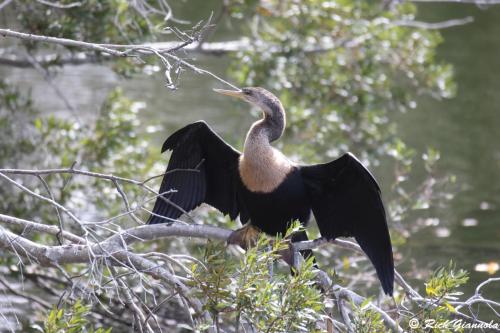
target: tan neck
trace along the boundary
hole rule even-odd
[[[264,120],[262,119],[253,124],[247,134],[244,145],[244,154],[250,156],[256,154],[262,153],[266,150],[272,149],[269,140],[266,130],[264,126]]]
[[[279,151],[270,145],[269,138],[263,126],[263,120],[260,120],[252,126],[246,138],[243,153],[240,158],[239,169],[241,178],[248,189],[254,192],[271,192],[280,185],[292,168],[290,161]]]

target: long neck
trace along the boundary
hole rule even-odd
[[[240,157],[239,166],[239,173],[244,184],[250,191],[267,193],[272,191],[278,187],[289,173],[293,166],[291,162],[279,151],[271,146],[270,143],[280,138],[285,127],[285,120],[284,113],[276,117],[271,117],[267,114],[260,120],[254,123],[250,129],[246,137],[243,155]]]
[[[253,148],[257,145],[262,147],[270,147],[270,143],[279,139],[282,135],[286,124],[285,113],[281,106],[279,109],[274,110],[268,109],[264,110],[264,117],[253,124],[248,133],[245,142],[245,151]]]

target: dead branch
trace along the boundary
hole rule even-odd
[[[493,278],[485,281],[478,286],[474,295],[465,301],[449,302],[456,305],[456,311],[452,314],[454,317],[464,319],[472,322],[476,322],[487,325],[487,323],[478,319],[474,316],[468,315],[459,311],[463,306],[468,306],[470,310],[470,305],[476,303],[482,303],[486,305],[499,317],[500,316],[494,307],[500,308],[500,303],[484,299],[480,293],[480,289],[488,283],[500,281],[500,278],[497,279]],[[299,252],[308,249],[313,249],[324,245],[328,243],[333,243],[341,248],[356,252],[365,255],[360,246],[350,241],[339,239],[329,241],[323,238],[320,238],[315,240],[298,242],[290,245],[291,249],[294,254],[294,258],[300,258]],[[411,300],[423,306],[437,307],[435,302],[422,296],[406,282],[399,272],[395,269],[395,281],[404,291]],[[344,296],[348,296],[357,305],[362,303],[365,299],[352,291],[337,285],[335,289],[337,288],[342,291]],[[328,276],[324,272],[320,271],[318,275],[320,283],[324,288],[332,285],[331,281]],[[400,327],[394,326],[396,322],[391,322],[389,317],[385,318],[386,313],[382,313],[376,309],[377,312],[380,312],[386,322],[393,330],[400,329]]]
[[[159,57],[166,56],[176,60],[180,59],[172,53],[181,49],[185,52],[212,55],[220,55],[248,50],[255,48],[255,42],[247,38],[223,42],[206,42],[201,39],[201,33],[180,42],[161,42],[136,45],[103,44],[83,42],[66,39],[28,34],[0,28],[0,35],[27,40],[76,47],[101,52],[101,57],[91,53],[80,52],[76,53],[41,55],[33,58],[40,66],[61,65],[75,65],[98,62],[110,59],[110,56],[127,57],[137,57],[155,55]],[[466,17],[461,19],[453,19],[440,22],[427,22],[408,20],[384,21],[389,26],[403,26],[424,29],[444,29],[464,25],[473,22],[473,17]],[[328,38],[323,38],[321,44],[304,45],[304,52],[313,53],[330,51],[340,47],[355,48],[365,39],[361,36],[350,40],[328,41]],[[21,56],[9,54],[5,55],[0,54],[0,65],[19,67],[31,67],[33,62]],[[268,43],[264,45],[260,42],[262,48],[269,52],[277,54],[287,52],[279,46]],[[212,74],[209,72],[203,71],[188,63],[183,60],[183,65],[200,74]],[[216,79],[226,84],[221,78],[211,75]],[[209,29],[208,22],[205,29]]]
[[[428,30],[440,30],[459,26],[468,24],[474,22],[474,18],[470,16],[465,18],[457,19],[453,19],[440,22],[430,23],[432,22],[425,22],[410,20],[402,20],[394,21],[391,23],[397,26],[411,27]]]
[[[19,32],[8,29],[0,29],[0,35],[4,37],[11,37],[23,40],[34,42],[38,42],[68,46],[81,48],[104,53],[120,57],[125,57],[138,56],[130,53],[134,50],[132,48],[127,51],[120,51],[113,48],[105,47],[95,43],[91,43],[82,41],[78,41],[64,38],[53,37]]]
[[[14,31],[9,29],[0,29],[0,36],[19,39],[31,42],[35,42],[52,44],[78,48],[96,52],[109,56],[127,58],[135,58],[142,62],[142,56],[155,56],[160,59],[165,69],[165,77],[167,81],[167,88],[176,89],[176,81],[172,78],[171,71],[175,71],[178,66],[183,66],[199,74],[209,75],[220,82],[235,89],[240,89],[213,73],[204,69],[199,68],[174,54],[175,52],[185,48],[189,45],[199,41],[204,30],[209,26],[210,22],[208,21],[203,25],[189,37],[173,46],[166,48],[159,48],[152,44],[134,45],[112,44],[103,44],[80,41],[64,38],[46,36]],[[9,56],[0,60],[12,65],[16,63],[15,57]],[[31,60],[27,59],[32,67],[34,59],[40,66],[44,63],[35,58]],[[22,60],[19,65],[26,65],[26,60]],[[174,61],[175,65],[171,65],[170,61]],[[50,55],[48,59],[54,59]],[[65,58],[72,62],[71,58]]]
[[[80,2],[74,2],[66,4],[65,4],[58,2],[52,2],[44,0],[35,0],[38,2],[44,5],[51,7],[62,9],[67,9],[81,6],[83,4]]]
[[[109,181],[119,188],[120,183],[133,184],[153,193],[159,195],[146,184],[154,177],[139,181],[113,175],[80,170],[73,168],[34,170],[0,169],[0,176],[10,184],[29,194],[36,194],[35,198],[42,200],[66,213],[72,214],[79,223],[84,234],[79,235],[55,226],[3,214],[0,214],[0,223],[10,228],[0,226],[0,248],[17,256],[20,263],[30,262],[43,267],[56,267],[63,275],[72,287],[74,278],[63,269],[63,265],[74,264],[88,264],[87,276],[91,279],[102,280],[102,270],[107,269],[112,272],[114,288],[131,310],[144,331],[149,332],[157,325],[158,317],[141,300],[127,284],[126,278],[136,277],[141,285],[153,285],[158,282],[178,296],[195,325],[200,320],[210,321],[210,317],[203,307],[202,301],[191,294],[191,288],[185,283],[189,281],[189,269],[177,260],[181,257],[159,253],[136,253],[133,244],[162,239],[196,238],[226,241],[232,231],[214,226],[179,222],[155,225],[139,225],[123,230],[119,228],[115,230],[105,227],[107,237],[101,238],[91,233],[89,228],[105,224],[115,219],[111,217],[103,222],[86,222],[54,200],[40,195],[6,175],[23,175],[37,177],[59,174],[75,174]],[[359,305],[365,301],[364,297],[345,287],[333,283],[325,272],[317,270],[317,282],[338,301],[345,327],[350,327],[349,311],[349,302]],[[467,300],[450,302],[456,309],[455,316],[473,322],[484,323],[473,315],[468,315],[459,311],[467,309],[472,313],[471,305],[480,303],[485,305],[498,315],[499,302],[484,298],[481,294],[481,290],[485,285],[500,281],[497,277],[484,282],[477,287],[475,295]],[[295,266],[299,267],[299,250],[312,249],[331,243],[338,247],[362,254],[361,248],[353,242],[339,239],[329,242],[324,239],[307,241],[291,244]],[[406,282],[400,274],[396,271],[396,282],[411,301],[422,306],[435,306],[434,301],[423,297]],[[47,245],[39,243],[26,238],[33,233],[43,233],[51,235],[62,233],[65,243],[61,245]],[[369,307],[380,314],[388,328],[398,332],[404,331],[387,311],[370,301]],[[119,216],[130,214],[130,204],[122,189],[122,197],[126,211]],[[191,261],[197,262],[195,258],[185,257]],[[180,270],[176,271],[170,264],[177,266]],[[17,233],[13,231],[20,229],[24,231]],[[168,265],[160,264],[166,261]],[[155,306],[161,306],[156,301]]]

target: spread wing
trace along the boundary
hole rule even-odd
[[[238,174],[238,160],[240,153],[234,149],[209,128],[205,122],[198,121],[179,130],[170,136],[164,143],[162,147],[162,153],[167,150],[172,150],[172,154],[159,191],[162,195],[157,198],[153,209],[153,213],[147,222],[151,224],[168,222],[197,207],[202,203],[206,203],[235,219],[239,213],[236,187]]]
[[[394,269],[392,250],[385,212],[380,193],[380,188],[371,174],[352,154],[348,153],[338,159],[328,163],[301,167],[301,173],[309,195],[312,209],[322,236],[328,239],[334,239],[339,236],[354,237],[360,246],[367,255],[374,266],[385,293],[391,295],[393,291]]]

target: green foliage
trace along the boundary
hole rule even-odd
[[[141,175],[145,175],[150,163],[147,159],[147,141],[143,139],[139,132],[141,124],[138,117],[138,112],[145,107],[144,103],[139,102],[135,102],[124,96],[120,89],[116,89],[110,93],[101,109],[100,113],[92,133],[84,137],[82,145],[85,150],[84,159],[89,161],[101,171],[113,171],[125,177],[132,177],[137,174]],[[134,161],[134,166],[131,168],[130,160]]]
[[[33,122],[37,112],[33,107],[29,94],[23,94],[17,88],[6,81],[0,79],[0,166],[7,168],[21,168],[25,165],[37,160],[36,156],[38,145],[38,140]],[[15,192],[8,186],[3,183],[0,187],[0,211],[13,214],[15,216],[22,217],[26,217],[26,210],[37,210],[39,207],[39,203],[31,199],[26,193]]]
[[[261,2],[248,1],[244,9],[254,14],[251,29],[257,38],[251,50],[238,53],[232,73],[243,85],[260,85],[268,87],[279,94],[290,116],[289,129],[314,152],[325,152],[335,157],[342,151],[351,150],[372,162],[377,155],[388,154],[395,142],[396,127],[389,123],[389,113],[393,111],[405,111],[416,107],[416,93],[428,93],[442,97],[451,97],[455,91],[450,65],[437,63],[434,52],[442,39],[437,32],[401,26],[392,22],[400,20],[413,20],[416,14],[415,6],[407,2],[397,4],[388,9],[377,2],[347,1],[327,2],[312,0],[297,2],[276,1]],[[270,49],[280,49],[282,53],[271,53]]]
[[[254,326],[258,331],[267,332],[315,332],[315,323],[321,319],[325,304],[324,296],[315,285],[313,266],[312,260],[305,262],[297,273],[291,276],[288,271],[271,273],[270,269],[280,256],[280,252],[288,249],[287,241],[281,238],[271,241],[264,235],[259,238],[256,246],[248,250],[238,262],[227,253],[225,246],[219,243],[208,243],[203,258],[203,265],[197,264],[192,267],[193,286],[197,291],[197,295],[205,299],[205,308],[209,310],[215,320],[222,319],[226,322],[246,323]]]
[[[438,170],[438,164],[440,157],[440,152],[432,148],[428,147],[426,152],[422,154],[422,163],[425,171],[425,175],[419,188],[409,187],[407,183],[408,179],[415,176],[412,172],[415,161],[416,151],[407,147],[405,143],[397,138],[395,144],[389,152],[392,155],[397,156],[394,170],[395,178],[391,188],[395,195],[392,201],[388,202],[389,212],[391,221],[395,222],[394,226],[399,235],[394,236],[408,237],[408,232],[406,227],[401,224],[412,212],[425,210],[431,207],[445,207],[448,201],[452,199],[457,191],[456,186],[456,177],[451,174],[440,176]]]
[[[405,218],[409,210],[426,208],[437,198],[428,196],[429,190],[441,184],[434,176],[439,152],[430,148],[423,156],[424,168],[431,176],[422,193],[409,191],[404,185],[410,174],[417,153],[398,137],[397,128],[390,121],[393,112],[405,112],[416,108],[419,93],[446,98],[455,94],[451,67],[436,60],[436,49],[442,39],[438,32],[401,26],[393,22],[415,19],[416,7],[405,1],[386,8],[381,3],[350,0],[326,2],[317,0],[295,1],[231,0],[229,4],[230,13],[237,18],[252,15],[251,28],[255,38],[253,48],[236,54],[231,72],[243,86],[262,85],[278,93],[289,114],[288,141],[294,143],[293,152],[312,162],[325,155],[335,157],[349,149],[366,161],[376,164],[380,156],[391,156],[395,161],[396,178],[392,188],[398,196],[390,205],[393,238],[402,244],[406,235],[398,229],[397,223]],[[141,133],[138,111],[143,105],[126,98],[120,90],[112,91],[94,123],[86,125],[48,115],[39,114],[32,106],[30,99],[0,79],[0,165],[18,168],[24,161],[37,160],[36,167],[67,167],[77,160],[82,168],[138,179],[149,173],[154,168]],[[238,260],[228,253],[222,244],[208,242],[201,263],[192,266],[192,292],[204,300],[204,305],[217,323],[252,324],[258,331],[273,332],[303,331],[313,333],[325,310],[325,297],[314,284],[314,271],[312,261],[305,262],[297,273],[291,276],[288,271],[270,271],[283,250],[287,250],[286,236],[272,241],[262,236],[256,247],[249,250]],[[151,41],[162,26],[163,17],[144,18],[124,0],[102,2],[90,0],[77,7],[62,10],[31,1],[13,1],[18,23],[25,31],[59,37],[113,43],[126,43]],[[108,182],[72,180],[68,177],[51,176],[46,178],[58,201],[71,209],[84,207],[75,198],[87,193],[85,205],[99,208],[101,215],[112,216],[124,207],[113,184]],[[413,312],[420,320],[449,318],[454,310],[448,301],[459,294],[455,289],[467,281],[467,274],[451,265],[434,273],[426,285],[427,296],[435,300],[436,307],[415,308]],[[77,302],[69,308],[53,309],[47,316],[44,333],[94,332],[87,318],[90,307]],[[56,223],[53,209],[7,186],[0,186],[1,211],[21,218],[36,211],[37,217],[49,223]],[[357,332],[385,332],[380,315],[369,307],[367,302],[354,307],[353,321]],[[128,59],[120,59],[113,67],[121,73],[130,74],[139,67],[131,67]],[[123,185],[124,190],[132,197],[140,195],[138,187]],[[209,219],[220,223],[226,220],[218,214]],[[38,45],[27,43],[26,47],[33,49]],[[111,331],[100,328],[95,332],[104,333]],[[36,191],[43,191],[41,184],[37,183]],[[61,5],[73,0],[60,0]]]
[[[407,319],[417,318],[420,323],[443,323],[447,320],[453,319],[453,313],[457,310],[448,302],[457,299],[457,297],[464,294],[457,289],[468,281],[468,272],[461,269],[457,270],[454,263],[451,260],[448,266],[438,268],[431,276],[425,284],[426,296],[433,301],[426,304],[421,308],[415,308],[413,317]],[[431,332],[460,332],[463,330],[457,330],[451,324],[448,328],[442,327],[436,327]],[[429,330],[421,327],[413,330],[413,332],[429,332]]]
[[[468,281],[468,273],[460,268],[457,272],[454,264],[451,260],[447,267],[442,267],[435,271],[426,284],[426,293],[428,297],[442,299],[448,298],[452,296],[460,295],[461,293],[454,292],[455,289],[464,284]]]
[[[23,0],[12,2],[12,6],[14,14],[12,18],[21,31],[40,35],[106,44],[139,44],[156,41],[158,36],[169,32],[164,30],[167,19],[171,14],[168,8],[159,3],[150,2],[145,6],[126,0],[109,0],[105,1],[93,0],[78,1],[68,0],[60,0],[53,6],[37,1]],[[151,60],[146,58],[139,61],[135,58],[120,58],[110,67],[117,73],[124,76],[128,76],[142,71]],[[61,48],[50,45],[25,41],[24,45],[29,52],[42,47],[46,50],[51,49],[56,52],[60,52]],[[70,52],[85,52],[94,57],[102,57],[102,54],[70,46],[63,46]],[[56,65],[60,63],[60,58],[56,56],[51,64]],[[78,6],[64,7],[78,2]]]
[[[88,333],[111,333],[112,328],[105,329],[100,327],[96,330],[92,327],[86,317],[90,312],[90,306],[82,304],[81,300],[77,300],[71,307],[66,307],[59,309],[55,307],[50,311],[45,321],[43,333],[79,333],[83,332]]]
[[[138,114],[145,104],[141,102],[135,102],[124,96],[119,88],[110,93],[101,110],[98,118],[92,131],[85,133],[81,141],[81,152],[82,160],[88,168],[97,172],[110,173],[133,179],[139,179],[148,175],[154,166],[154,161],[148,150],[148,143],[140,129],[141,125]],[[94,179],[93,189],[106,194],[107,199],[112,199],[110,206],[108,201],[96,200],[96,205],[111,214],[116,214],[118,209],[122,209],[113,198],[122,204],[114,185]],[[129,184],[122,184],[123,189],[132,197],[143,195],[142,190],[137,186]]]
[[[134,102],[124,96],[119,88],[110,93],[104,103],[94,124],[84,125],[51,116],[35,119],[35,125],[48,152],[54,159],[53,163],[57,165],[71,165],[74,160],[80,162],[90,169],[99,172],[111,172],[126,177],[132,177],[146,174],[152,163],[148,160],[147,141],[143,139],[139,132],[141,124],[138,117],[138,113],[145,104],[138,102]]]
[[[135,179],[139,179],[148,174],[153,167],[153,161],[149,154],[146,138],[139,133],[141,124],[137,113],[144,107],[143,103],[131,101],[118,89],[111,92],[103,105],[97,118],[94,123],[83,124],[51,115],[41,114],[33,108],[29,97],[24,96],[5,82],[0,81],[0,157],[0,164],[5,167],[19,167],[23,164],[33,165],[35,160],[37,168],[68,167],[77,161],[77,167],[99,172],[109,173]],[[103,215],[113,214],[122,208],[122,203],[113,183],[91,178],[69,181],[71,177],[49,176],[45,179],[54,192],[56,199],[62,204],[68,204],[70,208],[77,208],[90,203],[73,200],[75,193],[102,193],[106,195],[106,200],[94,195],[87,197],[95,207],[101,208]],[[50,222],[56,223],[53,208],[33,199],[25,193],[13,190],[8,186],[1,186],[0,194],[7,190],[10,195],[4,195],[1,203],[2,211],[19,217],[29,217],[30,210],[39,213],[38,217]],[[132,198],[143,194],[139,187],[124,184],[123,188]],[[26,184],[37,186],[46,195],[45,190],[38,180],[26,177]]]
[[[127,44],[137,42],[144,42],[146,37],[159,31],[164,17],[157,15],[144,16],[130,6],[127,0],[114,0],[106,1],[90,0],[82,1],[81,5],[68,8],[59,8],[48,6],[36,1],[24,1],[17,1],[13,4],[17,19],[23,30],[31,33],[71,39],[104,43],[120,43]],[[75,2],[71,0],[61,0],[60,4],[68,4]]]
[[[324,2],[317,0],[286,2],[281,1],[233,0],[230,4],[230,11],[235,19],[245,18],[253,47],[233,56],[232,74],[242,86],[264,86],[277,93],[287,110],[288,122],[286,142],[294,145],[283,146],[285,151],[309,162],[324,162],[327,157],[335,158],[345,151],[351,151],[372,167],[382,163],[383,169],[394,168],[391,193],[385,195],[394,245],[402,245],[415,229],[404,224],[411,212],[419,212],[423,209],[442,206],[452,197],[454,176],[440,177],[436,167],[441,154],[430,147],[418,162],[418,152],[401,139],[396,126],[390,121],[396,113],[415,111],[421,94],[436,98],[451,98],[456,92],[452,66],[437,60],[436,49],[443,40],[439,32],[401,25],[396,22],[410,22],[416,18],[416,6],[409,2],[392,3],[386,6],[382,3],[350,0]],[[379,316],[364,304],[354,309],[357,332],[385,331]],[[444,301],[440,306],[426,312],[426,316],[435,318],[441,315],[450,315],[449,308]],[[446,284],[452,280],[442,274],[450,269],[443,269],[438,275],[442,280],[430,280],[431,286],[456,287]],[[422,165],[425,173],[421,180],[416,181],[414,167]],[[421,186],[408,185],[410,177],[415,185],[421,181]]]
[[[451,65],[436,60],[436,50],[442,39],[439,32],[402,25],[397,22],[411,22],[416,17],[416,7],[410,2],[392,3],[386,6],[382,3],[350,0],[329,2],[310,0],[297,2],[232,0],[229,6],[234,18],[244,18],[252,37],[252,48],[236,53],[230,73],[244,86],[264,86],[277,93],[287,110],[288,121],[284,149],[288,154],[308,162],[323,162],[351,150],[367,165],[372,168],[380,164],[385,169],[394,168],[391,192],[384,195],[393,227],[392,234],[397,244],[403,244],[410,233],[410,228],[403,223],[413,211],[443,206],[453,195],[454,176],[440,177],[436,169],[439,152],[430,148],[419,161],[418,154],[401,139],[396,126],[390,119],[397,113],[416,109],[419,96],[426,95],[436,98],[450,98],[456,91]],[[413,168],[423,164],[426,174],[417,180]]]
[[[29,94],[23,93],[4,80],[0,80],[0,165],[4,168],[19,168],[36,169],[69,167],[77,160],[76,168],[113,174],[136,179],[140,179],[151,173],[153,162],[148,153],[147,142],[141,130],[138,114],[144,104],[132,101],[124,96],[119,89],[110,93],[96,118],[83,124],[70,118],[62,118],[49,114],[45,114],[34,108]],[[66,175],[51,175],[43,177],[58,202],[75,212],[85,208],[88,213],[106,217],[112,216],[123,210],[123,203],[113,183],[97,179]],[[41,221],[46,224],[59,224],[53,207],[33,197],[2,180],[0,187],[0,211],[4,214]],[[93,330],[85,316],[90,311],[89,307],[77,306],[70,309],[55,310],[48,318],[46,332],[110,332],[102,329]],[[7,253],[0,255],[1,266],[9,269],[7,275],[14,278],[23,278],[24,267],[20,268],[18,258]],[[48,197],[49,195],[39,178],[28,176],[16,176],[14,179],[36,192]],[[127,194],[132,205],[136,199],[143,200],[144,193],[138,187],[123,184],[122,188]],[[54,244],[54,238],[46,234],[30,233],[30,239],[45,244]],[[68,272],[81,273],[82,267],[75,265],[66,268]],[[63,213],[64,228],[70,231],[74,225],[67,220]],[[18,233],[22,233],[23,229],[19,228]]]
[[[24,159],[26,154],[31,154],[36,148],[36,142],[30,132],[33,128],[30,122],[36,112],[33,108],[31,99],[6,81],[0,79],[0,131],[1,135],[0,146],[0,158],[8,160],[10,167],[17,167],[20,162]]]
[[[386,332],[387,330],[384,324],[380,313],[375,311],[371,309],[370,304],[372,300],[367,298],[363,303],[358,306],[351,304],[353,308],[354,312],[353,319],[353,327],[356,333],[361,333]]]

